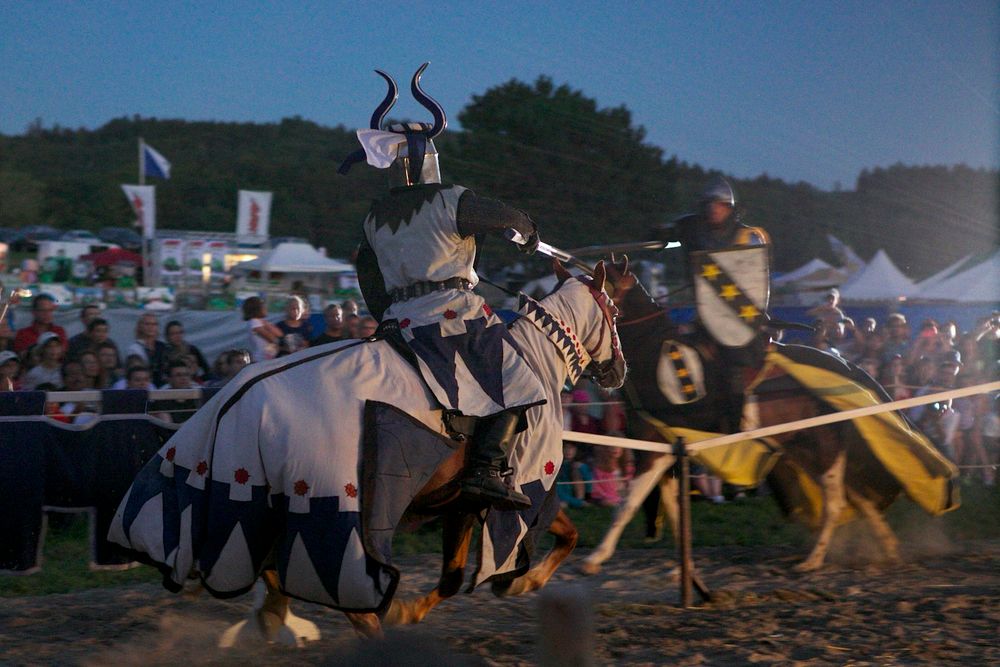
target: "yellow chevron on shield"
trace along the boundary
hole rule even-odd
[[[752,341],[765,318],[769,299],[769,255],[767,246],[753,246],[691,253],[691,264],[694,274],[695,299],[699,318],[704,326],[718,343],[727,347],[744,347]]]

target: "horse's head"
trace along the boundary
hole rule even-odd
[[[557,290],[565,289],[570,286],[582,285],[591,299],[598,317],[588,318],[596,321],[596,326],[581,327],[580,342],[591,359],[587,369],[590,375],[603,388],[619,388],[624,382],[627,367],[622,353],[616,326],[618,311],[614,303],[604,289],[605,282],[607,278],[604,261],[599,262],[595,268],[592,276],[573,276],[557,259],[554,263],[555,274],[559,280]],[[574,304],[574,311],[578,312],[583,306]]]
[[[657,330],[670,325],[669,320],[663,308],[655,302],[629,267],[628,256],[623,256],[622,261],[616,262],[613,254],[611,260],[607,265],[606,270],[607,280],[611,287],[610,293],[621,318],[620,327],[631,327],[630,335],[648,332],[651,327]],[[626,340],[627,347],[631,344]],[[640,325],[637,329],[634,325]]]

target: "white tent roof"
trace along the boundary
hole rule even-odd
[[[1000,302],[1000,250],[984,261],[960,273],[945,279],[919,292],[919,298],[946,300],[960,302]]]
[[[917,292],[918,296],[922,291],[927,290],[948,278],[952,277],[958,269],[967,263],[974,255],[968,254],[940,271],[919,282],[916,285]]]
[[[306,243],[282,243],[253,260],[239,263],[232,268],[238,271],[259,271],[271,273],[346,273],[355,271],[354,265],[338,260],[327,258],[312,246]]]
[[[831,234],[827,234],[827,240],[837,257],[842,263],[844,271],[849,274],[857,272],[864,268],[866,263],[862,260],[852,248]]]
[[[818,271],[833,268],[830,264],[819,258],[815,258],[798,268],[783,274],[773,280],[773,285],[781,285],[797,281]]]
[[[880,249],[864,268],[855,273],[840,289],[842,300],[892,300],[912,295],[915,290],[914,283],[901,272],[892,262],[884,250]]]

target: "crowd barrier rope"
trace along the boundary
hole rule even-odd
[[[890,411],[901,410],[928,404],[985,393],[1000,391],[1000,381],[965,387],[886,403],[827,414],[814,417],[693,442],[687,443],[686,448],[691,452],[732,444],[746,440],[761,438],[854,419]],[[578,443],[614,447],[622,447],[639,450],[663,453],[673,453],[673,445],[660,442],[570,431],[564,431],[564,439]]]

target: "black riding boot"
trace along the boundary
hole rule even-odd
[[[479,422],[471,443],[472,449],[467,476],[461,483],[461,490],[463,497],[476,502],[485,504],[501,510],[523,510],[531,507],[531,501],[527,496],[512,489],[505,484],[504,477],[511,473],[507,460],[506,451],[510,449],[520,416],[518,413],[505,412]]]

